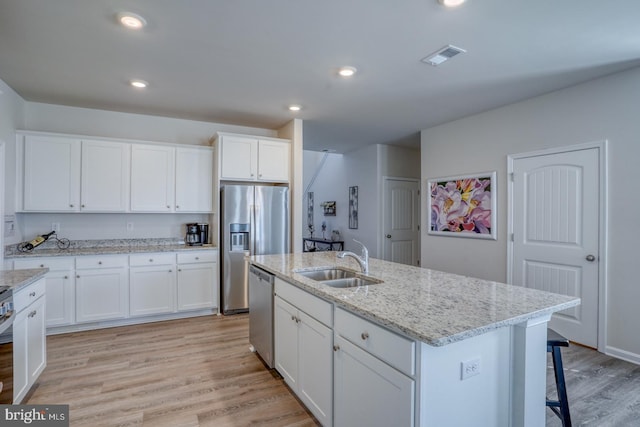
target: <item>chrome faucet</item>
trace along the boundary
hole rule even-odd
[[[338,253],[337,257],[342,259],[346,256],[353,257],[359,264],[361,268],[363,274],[369,274],[369,259],[368,250],[365,245],[361,242],[353,238],[354,241],[362,246],[362,255],[360,256],[350,251],[343,251]]]

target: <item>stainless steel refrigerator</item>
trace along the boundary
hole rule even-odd
[[[248,283],[248,266],[245,261],[245,255],[259,255],[289,253],[289,225],[290,221],[289,208],[289,188],[282,186],[253,186],[224,184],[221,189],[220,207],[222,264],[221,269],[221,307],[224,314],[244,312],[249,310]]]

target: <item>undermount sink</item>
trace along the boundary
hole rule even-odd
[[[325,269],[315,270],[298,271],[298,274],[302,275],[310,279],[318,281],[325,281],[339,279],[349,278],[353,278],[357,275],[354,271],[336,268],[329,268]]]
[[[344,288],[365,286],[378,284],[383,282],[376,279],[360,277],[349,277],[351,278],[346,278],[331,280],[321,281],[326,285],[337,288]]]
[[[329,286],[337,288],[345,288],[372,285],[382,283],[382,281],[374,278],[359,276],[355,271],[338,268],[327,268],[325,269],[299,270],[297,273],[308,278],[322,283]]]

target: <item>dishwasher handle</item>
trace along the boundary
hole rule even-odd
[[[274,275],[252,265],[250,267],[250,274],[256,276],[259,280],[268,282],[273,285],[274,279]]]

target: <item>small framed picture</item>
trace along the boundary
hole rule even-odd
[[[358,229],[358,186],[350,186],[349,189],[349,229]]]

